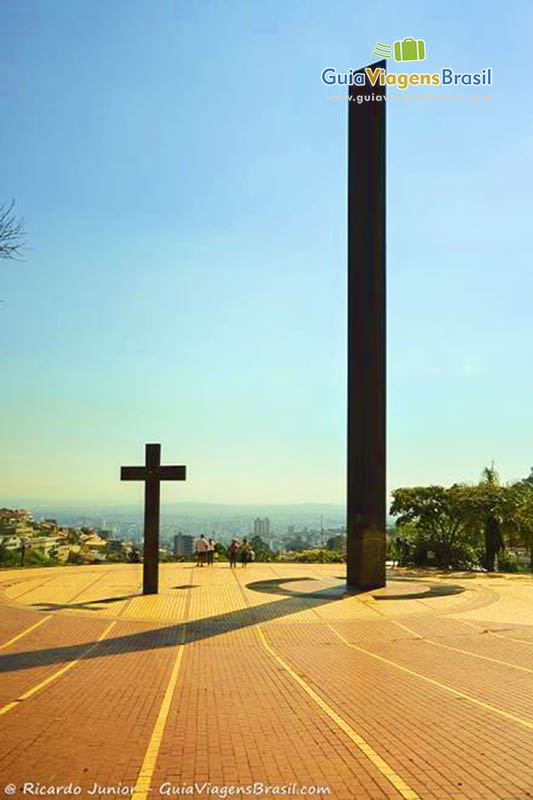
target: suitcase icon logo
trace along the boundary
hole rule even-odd
[[[404,61],[423,61],[426,57],[425,40],[414,40],[413,38],[407,37],[400,41],[394,42],[394,59],[399,62]]]

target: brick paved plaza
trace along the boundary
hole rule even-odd
[[[272,796],[283,791],[310,795],[325,786],[334,800],[391,798],[524,800],[533,796],[533,579],[523,577],[391,576],[386,590],[346,596],[341,565],[257,564],[231,571],[226,563],[202,570],[190,564],[163,564],[160,596],[140,597],[141,565],[124,565],[0,571],[0,793],[31,797],[57,786],[56,795],[97,796],[100,786],[140,798],[168,796],[223,796],[228,787],[249,787],[255,782],[272,787]]]

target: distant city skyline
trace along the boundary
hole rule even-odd
[[[15,198],[17,211],[27,219],[28,247],[21,263],[0,262],[0,335],[2,342],[2,413],[0,417],[0,504],[141,506],[143,487],[119,482],[120,465],[142,463],[145,442],[161,442],[163,464],[187,464],[187,482],[162,488],[162,506],[175,501],[255,503],[345,502],[346,316],[346,103],[326,99],[345,90],[322,85],[320,74],[328,65],[341,72],[370,64],[375,41],[392,42],[411,35],[427,42],[425,69],[432,72],[445,65],[463,73],[493,67],[487,102],[391,103],[388,107],[388,251],[389,315],[388,381],[389,491],[397,486],[478,481],[482,468],[494,460],[504,482],[526,477],[533,461],[531,341],[530,190],[532,167],[528,160],[531,100],[518,76],[527,74],[532,5],[518,0],[507,17],[495,4],[450,2],[444,19],[428,4],[363,6],[340,0],[333,9],[313,0],[304,6],[279,0],[198,6],[184,3],[72,4],[32,0],[31,4],[3,4],[0,15],[4,37],[0,143],[4,155],[0,203]],[[402,97],[433,91],[429,87],[411,88]]]
[[[176,551],[176,536],[181,535],[188,537],[203,534],[222,541],[229,541],[234,536],[251,538],[258,536],[267,542],[293,536],[295,532],[315,532],[317,540],[328,532],[337,532],[345,528],[345,510],[343,505],[327,505],[247,506],[185,503],[181,508],[179,504],[172,504],[164,510],[161,519],[161,542],[168,544]],[[46,507],[27,507],[36,523],[45,521],[77,529],[84,528],[105,532],[114,538],[141,542],[143,530],[143,519],[141,510],[134,507],[119,509],[101,509]],[[256,516],[259,511],[263,516]]]

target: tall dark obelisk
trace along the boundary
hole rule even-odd
[[[347,583],[351,586],[369,589],[385,586],[386,518],[386,313],[385,176],[386,86],[371,86],[367,78],[364,86],[356,85],[349,87],[348,184],[348,404],[347,437]],[[384,60],[369,66],[371,70],[387,67]]]

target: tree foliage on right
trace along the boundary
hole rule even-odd
[[[394,491],[391,512],[396,518],[397,549],[401,561],[423,565],[428,561],[428,553],[432,553],[438,566],[464,569],[478,566],[494,572],[497,558],[500,566],[506,562],[505,552],[506,545],[515,548],[528,549],[530,556],[530,568],[533,568],[533,481],[529,479],[506,485],[501,484],[496,470],[491,466],[484,469],[478,484],[455,484],[449,487],[431,486],[400,488]]]

